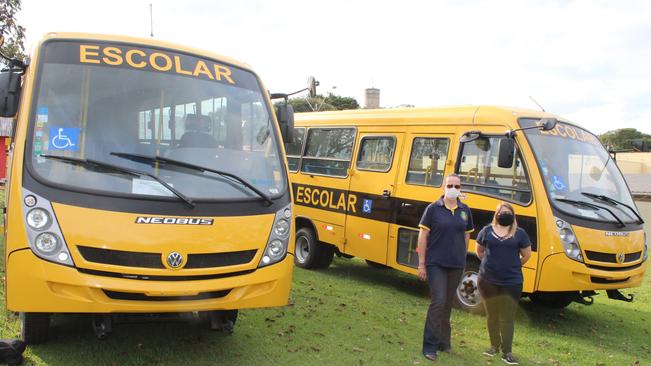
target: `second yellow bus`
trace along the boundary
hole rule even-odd
[[[296,265],[306,268],[328,267],[334,254],[363,258],[372,266],[386,266],[413,274],[417,274],[417,240],[419,219],[427,205],[441,196],[443,177],[452,172],[460,174],[465,202],[472,208],[475,225],[472,240],[482,227],[489,223],[498,202],[507,201],[514,205],[519,223],[533,241],[533,255],[523,268],[525,293],[535,302],[561,308],[574,301],[589,304],[596,290],[606,290],[610,298],[631,300],[618,290],[640,286],[647,266],[647,246],[641,218],[621,173],[596,136],[579,126],[550,113],[488,106],[464,106],[451,108],[364,110],[297,114],[295,140],[286,146],[296,210]],[[477,288],[479,261],[475,253],[475,242],[471,240],[465,273],[457,291],[457,304],[470,311],[481,311],[481,300]]]

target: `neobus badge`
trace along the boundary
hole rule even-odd
[[[620,232],[606,231],[605,234],[606,237],[616,236],[619,237],[625,237],[629,236],[629,232]]]
[[[137,217],[135,223],[138,224],[160,224],[183,225],[213,225],[213,219],[199,218],[183,218],[161,217]]]

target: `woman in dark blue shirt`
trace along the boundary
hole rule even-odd
[[[490,356],[496,355],[501,348],[503,361],[513,366],[519,363],[512,353],[512,344],[514,329],[514,318],[522,291],[523,278],[521,268],[531,256],[531,242],[526,232],[517,226],[514,209],[509,203],[503,202],[497,206],[492,223],[483,228],[477,236],[477,254],[482,259],[478,283],[480,294],[484,300],[487,316],[487,324],[491,346],[484,354]]]

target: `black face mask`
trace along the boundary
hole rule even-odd
[[[514,215],[510,213],[499,213],[497,217],[497,222],[502,226],[509,226],[513,224],[514,220]]]

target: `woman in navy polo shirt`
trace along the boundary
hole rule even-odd
[[[482,260],[480,267],[478,286],[485,305],[487,316],[487,325],[491,346],[484,354],[491,357],[497,354],[501,348],[503,361],[511,365],[518,365],[518,360],[512,355],[512,344],[514,329],[514,318],[522,291],[523,278],[521,268],[531,256],[531,242],[525,231],[517,226],[513,207],[509,203],[503,202],[498,205],[491,224],[483,228],[477,236],[477,254]]]
[[[445,180],[444,195],[427,207],[421,219],[419,227],[418,248],[419,257],[418,276],[421,280],[428,280],[431,301],[427,314],[424,330],[422,353],[425,357],[432,361],[436,360],[437,351],[451,352],[451,331],[450,322],[451,308],[454,295],[462,276],[465,265],[469,238],[469,234],[473,231],[473,221],[470,209],[458,199],[460,194],[461,184],[459,176],[451,173]]]

